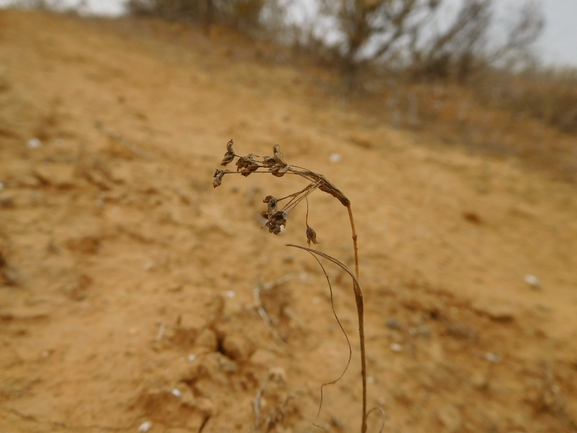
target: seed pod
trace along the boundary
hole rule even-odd
[[[276,166],[271,169],[271,174],[272,174],[277,177],[282,177],[288,170],[288,165],[285,165],[281,167],[280,166]]]
[[[268,211],[269,215],[273,215],[277,210],[277,200],[273,198],[271,198],[271,199],[268,203]]]
[[[307,242],[310,247],[311,242],[314,244],[318,244],[318,243],[315,230],[311,228],[311,227],[307,225],[306,233],[307,241]]]
[[[233,141],[232,139],[227,143],[226,148],[227,146],[227,151],[224,156],[221,162],[221,166],[225,166],[234,160],[235,154],[233,148]]]
[[[270,195],[263,200],[263,202],[268,204],[268,208],[266,212],[263,212],[264,215],[266,213],[267,216],[265,218],[269,219],[271,216],[277,212],[277,206],[278,200],[272,196]]]
[[[285,161],[282,153],[280,150],[280,145],[276,144],[273,146],[274,158],[280,165],[285,166],[287,165]]]
[[[258,169],[259,167],[258,163],[254,159],[254,154],[250,154],[246,156],[240,156],[236,163],[237,171],[240,171],[243,176],[247,176]]]
[[[221,166],[225,166],[234,160],[235,155],[234,152],[229,152],[227,151],[224,156],[221,162]]]
[[[225,173],[225,171],[224,170],[216,169],[213,179],[213,188],[215,188],[221,185],[223,177]]]
[[[286,225],[288,217],[288,212],[283,210],[275,212],[272,216],[270,216],[269,220],[265,225],[269,230],[270,233],[279,234]]]

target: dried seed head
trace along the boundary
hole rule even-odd
[[[280,145],[276,144],[273,146],[274,158],[281,166],[285,166],[287,165],[285,161],[282,153],[280,150]]]
[[[235,154],[233,153],[229,153],[227,152],[221,161],[221,165],[224,166],[225,166],[234,160]]]
[[[317,239],[315,230],[311,228],[311,227],[307,225],[306,233],[307,241],[307,242],[310,247],[311,241],[313,244],[317,244],[319,243]]]
[[[254,159],[254,155],[252,153],[246,156],[240,156],[236,163],[237,171],[240,171],[243,176],[247,176],[258,169],[259,165]]]
[[[216,169],[213,179],[213,188],[215,188],[221,185],[223,177],[226,172],[224,170]]]
[[[264,156],[263,159],[263,165],[266,167],[271,167],[276,165],[277,164],[278,164],[277,160],[273,157],[269,156]]]
[[[288,165],[283,165],[285,166],[275,166],[270,170],[271,174],[272,174],[277,177],[282,177],[288,170]]]
[[[227,144],[227,151],[224,156],[221,162],[221,166],[225,166],[234,160],[235,154],[233,150],[233,140],[231,139]]]
[[[289,215],[287,211],[281,210],[275,212],[271,217],[270,215],[268,222],[264,225],[269,228],[269,232],[276,234],[280,233],[286,225],[287,221]]]
[[[276,199],[269,201],[268,206],[268,213],[269,215],[273,215],[277,210],[277,203]]]
[[[278,200],[272,196],[270,195],[263,200],[263,202],[268,204],[268,208],[266,212],[263,212],[263,215],[267,215],[264,217],[268,219],[277,212],[277,206]]]

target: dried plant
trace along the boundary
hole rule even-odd
[[[306,187],[297,192],[281,198],[276,198],[270,195],[262,201],[268,206],[261,214],[266,221],[264,225],[270,233],[279,234],[285,229],[291,212],[303,199],[307,200],[306,235],[308,247],[291,244],[286,245],[307,251],[315,258],[321,267],[326,277],[330,287],[330,282],[325,270],[320,261],[319,257],[329,261],[342,269],[351,276],[355,298],[358,320],[362,384],[362,418],[361,433],[365,433],[367,428],[367,415],[374,410],[367,412],[367,384],[366,361],[364,330],[364,312],[363,293],[359,280],[359,265],[357,237],[350,200],[333,184],[321,174],[312,171],[286,162],[278,144],[274,145],[272,156],[260,157],[252,153],[245,156],[237,155],[233,148],[234,143],[231,139],[227,144],[227,150],[221,162],[223,167],[236,161],[236,171],[225,169],[217,169],[214,174],[213,181],[213,188],[220,186],[225,175],[234,174],[240,174],[246,177],[254,173],[264,173],[279,177],[287,175],[295,175],[306,179],[309,183]],[[311,248],[311,244],[318,244],[315,230],[308,225],[308,196],[317,189],[333,196],[347,209],[349,217],[352,235],[355,269],[353,273],[345,264],[328,254]],[[383,416],[383,429],[384,423],[384,412],[378,408]],[[339,378],[326,384],[333,383],[340,379],[342,373]],[[321,388],[321,406],[322,404],[322,386]]]

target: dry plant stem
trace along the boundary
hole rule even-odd
[[[359,291],[355,290],[355,298],[358,316],[359,331],[361,358],[361,362],[363,402],[363,410],[362,408],[363,418],[361,432],[366,433],[367,401],[367,394],[366,379],[367,375],[366,370],[366,359],[365,355],[366,351],[365,347],[364,328],[364,304],[363,293],[360,287],[359,278],[359,269],[358,248],[357,237],[352,210],[351,206],[349,201],[347,208],[349,216],[351,228],[354,251],[355,269],[355,275]]]
[[[321,411],[323,403],[324,395],[324,387],[328,385],[334,384],[340,380],[344,375],[348,369],[352,358],[352,347],[348,336],[336,312],[334,304],[334,299],[332,287],[330,280],[325,268],[319,258],[311,252],[309,251],[311,255],[317,262],[324,274],[329,288],[331,308],[334,316],[346,340],[348,346],[349,352],[348,358],[345,367],[340,375],[336,379],[326,382],[321,385],[321,392],[319,408],[313,424],[314,425],[325,430],[327,429],[316,423]]]
[[[335,258],[323,252],[310,248],[293,244],[287,244],[287,246],[301,249],[307,251],[312,254],[315,254],[328,260],[341,268],[350,275],[353,281],[353,287],[357,309],[359,326],[359,333],[361,357],[362,386],[363,392],[363,414],[361,430],[362,433],[366,433],[366,416],[367,418],[366,405],[367,401],[366,394],[366,356],[365,349],[364,326],[364,306],[362,289],[356,276],[346,265]]]

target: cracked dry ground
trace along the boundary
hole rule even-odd
[[[266,176],[225,177],[222,187],[212,189],[212,176],[232,136],[238,153],[270,154],[273,143],[281,143],[286,161],[321,172],[351,198],[359,237],[361,276],[365,292],[370,406],[380,405],[387,414],[386,432],[577,432],[577,210],[575,186],[551,181],[546,174],[524,170],[517,161],[500,161],[428,144],[425,136],[397,130],[356,113],[315,89],[314,81],[297,69],[260,60],[258,51],[221,32],[209,39],[181,27],[149,22],[95,20],[0,10],[0,263],[0,432],[138,431],[163,432],[313,432],[322,383],[337,378],[347,362],[348,346],[333,317],[325,277],[312,258],[283,244],[306,244],[303,205],[293,211],[285,231],[277,237],[260,228],[264,196],[283,196],[306,186],[297,179]],[[325,388],[324,403],[318,422],[333,432],[359,431],[361,409],[356,314],[350,283],[340,270],[328,267],[335,297],[335,308],[352,342],[353,356],[348,372],[336,385]],[[309,223],[316,229],[322,249],[351,265],[351,244],[346,211],[333,197],[318,191],[309,197]],[[271,322],[268,326],[259,314],[253,290],[260,287],[260,301]],[[378,432],[378,416],[370,419],[369,431]],[[252,403],[261,394],[258,421]],[[538,284],[527,284],[527,275],[538,277]]]

